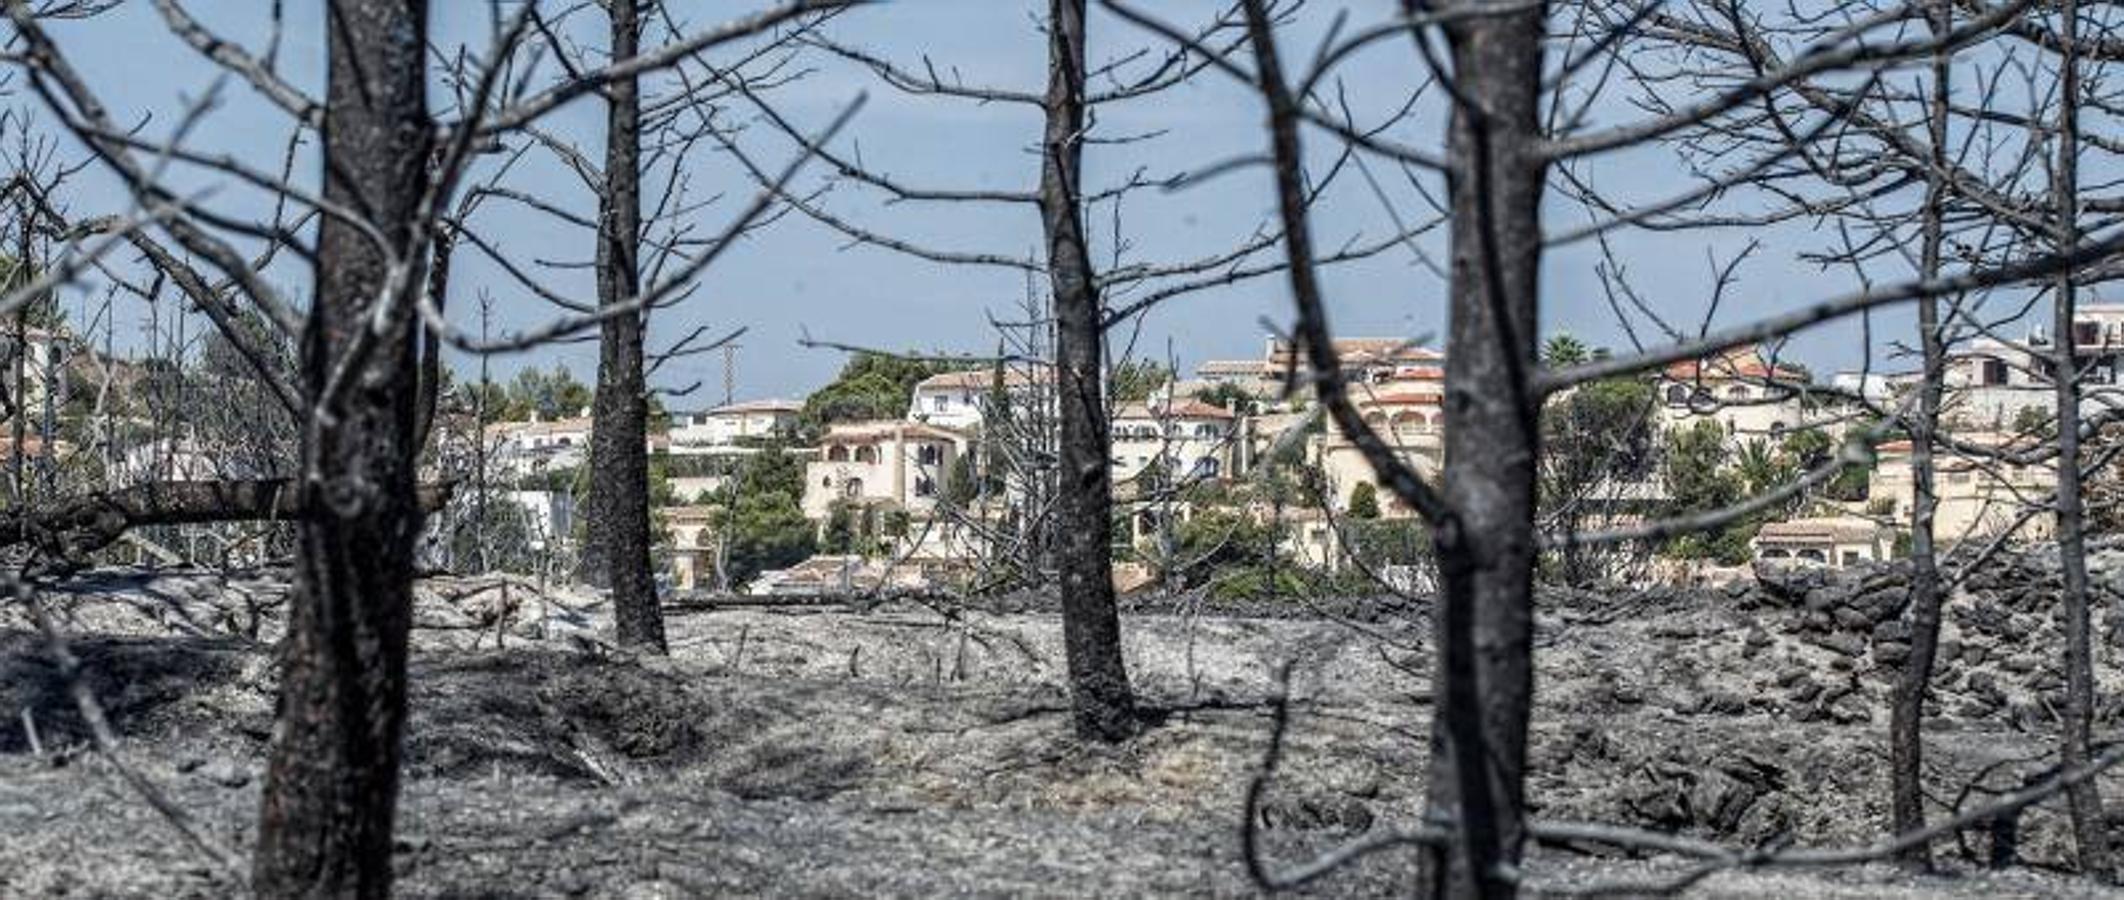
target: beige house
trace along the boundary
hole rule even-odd
[[[2043,504],[2056,487],[2056,471],[2051,460],[2021,464],[1960,456],[1943,449],[1936,457],[1934,485],[1938,500],[1934,521],[1935,535],[1943,542],[1991,538],[2012,527],[2021,540],[2047,539],[2054,527],[2054,519],[2046,510],[2023,516],[2030,508]],[[1911,465],[1912,446],[1909,441],[1895,441],[1877,447],[1877,459],[1868,494],[1900,528],[1909,529],[1915,501],[1915,483]],[[2032,439],[1994,433],[1955,435],[1957,441],[2011,454],[2040,449]]]
[[[1410,377],[1410,373],[1421,370],[1442,370],[1446,356],[1440,351],[1420,346],[1405,338],[1383,337],[1334,338],[1332,342],[1347,379],[1355,384],[1380,383]],[[1293,368],[1302,373],[1308,371],[1305,352],[1294,343],[1278,338],[1269,338],[1265,354],[1266,370],[1279,380],[1284,372]]]
[[[1765,564],[1815,565],[1839,568],[1889,560],[1894,544],[1893,531],[1873,520],[1857,517],[1825,517],[1800,519],[1768,523],[1761,527],[1752,542],[1755,560]]]
[[[1366,424],[1393,448],[1420,475],[1433,479],[1442,468],[1444,427],[1443,394],[1431,381],[1394,382],[1365,391],[1353,391],[1352,397]],[[1376,474],[1357,446],[1331,425],[1313,439],[1312,452],[1335,497],[1338,510],[1345,509],[1358,483],[1369,483],[1375,488],[1382,513],[1390,518],[1414,514],[1380,483]]]
[[[944,490],[947,477],[961,454],[967,451],[968,437],[957,431],[902,419],[832,425],[819,443],[816,458],[807,464],[803,511],[808,518],[824,521],[836,503],[846,502],[858,505],[892,504],[919,518],[934,510]]]
[[[1656,380],[1660,424],[1664,430],[1693,427],[1704,420],[1717,421],[1732,438],[1779,440],[1790,430],[1813,426],[1830,417],[1830,412],[1811,409],[1803,394],[1809,383],[1806,372],[1776,361],[1754,344],[1729,349],[1704,359],[1679,361],[1664,368]]]
[[[716,568],[717,540],[712,524],[719,507],[699,505],[658,508],[655,513],[669,535],[668,564],[674,588],[680,590],[707,590],[716,588]]]

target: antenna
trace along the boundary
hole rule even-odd
[[[723,405],[728,406],[734,402],[734,391],[736,374],[735,357],[735,351],[742,345],[732,342],[724,344],[722,348],[723,364]]]

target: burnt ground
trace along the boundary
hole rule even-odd
[[[1263,812],[1272,857],[1293,862],[1377,828],[1409,824],[1422,798],[1429,659],[1400,604],[1375,600],[1140,603],[1126,615],[1129,665],[1156,723],[1124,748],[1086,746],[1070,736],[1056,621],[1035,598],[958,611],[920,604],[673,610],[670,659],[636,659],[604,648],[594,600],[567,594],[543,604],[468,581],[436,581],[423,596],[415,639],[398,862],[403,896],[1099,896],[1252,894],[1237,841],[1243,793],[1266,745],[1275,666],[1293,661],[1294,717],[1287,758]],[[1884,829],[1886,701],[1906,644],[1897,572],[1881,570],[1830,581],[1784,580],[1730,590],[1544,594],[1531,798],[1542,818],[1614,822],[1740,845],[1840,846],[1874,841]],[[278,588],[270,578],[95,572],[45,593],[125,745],[126,757],[229,847],[248,847],[271,719]],[[0,897],[213,897],[234,891],[92,752],[43,641],[15,608],[0,611]],[[1928,745],[1937,816],[2051,772],[2057,673],[2047,577],[2038,559],[1972,583],[1954,599]],[[1692,889],[1699,896],[2098,896],[2097,887],[2072,875],[2061,803],[2044,803],[2013,823],[2014,867],[1987,870],[1996,830],[1966,833],[1942,844],[1943,874],[1918,877],[1887,868],[1719,874]],[[1689,861],[1586,847],[1539,849],[1526,873],[1536,884],[1573,885],[1681,871]],[[1315,885],[1319,896],[1407,894],[1411,859],[1389,851]],[[2124,677],[2105,643],[2100,735],[2117,733]],[[2098,569],[2124,577],[2124,557],[2102,557]],[[2104,793],[2124,800],[2124,777],[2108,777]]]

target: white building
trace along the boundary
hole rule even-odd
[[[489,465],[499,474],[515,477],[527,477],[578,466],[587,458],[593,422],[588,416],[561,420],[495,423],[487,427]]]
[[[988,368],[943,373],[924,379],[915,386],[907,415],[909,420],[952,429],[969,430],[977,428],[985,420],[996,384],[996,373]],[[1027,405],[1037,400],[1035,393],[1045,385],[1046,377],[1034,378],[1018,367],[1005,368],[1002,380],[1013,404]]]
[[[789,434],[795,427],[804,404],[791,400],[769,399],[730,404],[703,411],[672,414],[670,437],[675,452],[683,452],[690,447],[724,447],[751,440],[761,440]]]
[[[1160,396],[1147,403],[1128,404],[1116,409],[1111,418],[1113,464],[1111,476],[1116,484],[1133,480],[1155,464],[1172,480],[1220,479],[1235,474],[1239,444],[1235,416],[1226,409],[1193,399],[1176,400]]]

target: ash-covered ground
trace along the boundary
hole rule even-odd
[[[1119,896],[1252,894],[1238,841],[1244,794],[1267,745],[1276,666],[1292,661],[1293,731],[1262,815],[1271,860],[1289,864],[1378,828],[1409,824],[1420,808],[1430,701],[1421,609],[1383,600],[1142,601],[1124,613],[1130,671],[1155,721],[1142,738],[1119,749],[1082,744],[1070,735],[1057,621],[1036,598],[969,608],[910,602],[771,608],[698,604],[670,611],[671,658],[639,659],[605,649],[595,599],[473,578],[424,582],[416,632],[397,862],[403,896]],[[1834,578],[1791,578],[1715,591],[1544,592],[1530,797],[1540,818],[1613,822],[1743,846],[1868,844],[1884,832],[1886,701],[1908,645],[1899,572],[1886,568]],[[238,852],[248,848],[271,723],[280,586],[270,577],[97,571],[43,592],[122,739],[127,760]],[[92,751],[44,640],[17,607],[0,609],[0,897],[219,897],[235,891]],[[1936,819],[2054,772],[2054,712],[2061,684],[2053,581],[2040,560],[2022,560],[1965,583],[1952,602],[1928,743]],[[1696,896],[2098,896],[2099,888],[2072,875],[2061,800],[1941,843],[1942,874],[1912,877],[1884,864],[1828,871],[1726,872],[1691,888]],[[1525,873],[1530,885],[1573,886],[1681,872],[1691,861],[1594,847],[1537,848]],[[1308,889],[1319,896],[1407,894],[1413,860],[1399,851],[1377,855]],[[2115,640],[2103,642],[2098,736],[2115,735],[2124,693]],[[2101,780],[2124,839],[2124,775]],[[2124,554],[2097,556],[2108,608]],[[2010,845],[2012,866],[1988,865]]]

